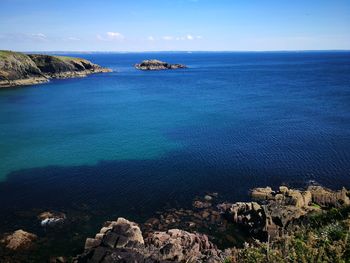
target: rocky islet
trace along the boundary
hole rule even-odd
[[[158,60],[154,59],[150,59],[152,60],[145,60],[140,63],[135,65],[135,68],[140,70],[147,71],[167,70],[178,69],[183,69],[188,67],[182,64],[172,64]]]

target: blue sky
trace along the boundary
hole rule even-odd
[[[8,49],[22,51],[150,51],[181,50],[210,50],[214,51],[229,50],[263,50],[307,50],[350,49],[350,0],[143,0],[68,0],[0,0],[0,49]]]

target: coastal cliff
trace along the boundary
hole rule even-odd
[[[107,68],[104,68],[87,60],[79,58],[33,54],[28,55],[23,53],[10,51],[0,51],[0,88],[7,87],[36,84],[46,82],[53,78],[61,78],[84,77],[90,74],[105,72],[110,72],[111,70]]]

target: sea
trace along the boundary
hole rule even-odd
[[[141,223],[157,212],[170,207],[190,207],[194,197],[204,195],[208,192],[217,192],[222,200],[233,201],[249,200],[249,189],[259,186],[277,187],[282,184],[299,188],[314,182],[333,189],[350,186],[350,51],[301,51],[297,52],[206,52],[68,53],[56,52],[56,54],[85,58],[95,63],[112,69],[113,73],[101,73],[82,78],[52,80],[48,83],[23,87],[0,89],[0,233],[6,233],[20,228],[36,233],[47,240],[50,253],[73,254],[82,250],[85,238],[98,230],[104,221],[124,217]],[[37,216],[42,211],[64,212],[71,221],[70,229],[57,233],[42,229]],[[133,65],[145,59],[157,59],[171,63],[185,64],[189,68],[164,71],[142,71],[135,69]]]

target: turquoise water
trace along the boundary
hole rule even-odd
[[[187,206],[196,194],[201,195],[206,191],[217,191],[227,200],[244,200],[250,187],[285,183],[292,186],[302,186],[311,179],[330,187],[350,186],[350,52],[214,53],[68,54],[86,59],[113,69],[113,73],[99,74],[79,79],[54,80],[46,84],[0,90],[0,204],[4,212],[0,218],[6,228],[21,226],[23,219],[14,216],[17,211],[39,209],[71,210],[87,205],[91,211],[99,210],[104,217],[123,216],[144,218],[159,208],[169,205]],[[189,69],[172,71],[144,72],[135,70],[132,65],[149,57],[188,65]]]
[[[4,181],[10,172],[23,169],[54,165],[66,166],[71,165],[95,164],[102,160],[147,159],[157,158],[170,151],[181,147],[181,143],[167,139],[162,130],[170,128],[173,123],[186,121],[186,110],[176,110],[177,104],[173,99],[165,94],[149,94],[141,92],[150,84],[137,83],[133,84],[119,83],[118,78],[121,73],[115,72],[110,74],[102,74],[83,79],[56,81],[43,85],[1,91],[0,107],[1,117],[1,137],[6,139],[1,141],[1,151],[2,161],[0,165],[0,179]]]

